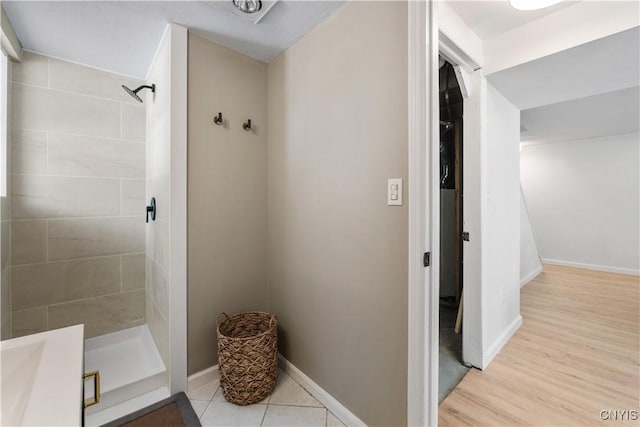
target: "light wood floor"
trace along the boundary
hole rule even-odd
[[[472,369],[457,387],[439,406],[439,426],[496,426],[545,426],[640,425],[640,421],[604,421],[600,419],[600,410],[630,409],[639,410],[640,364],[640,277],[547,265],[539,276],[522,289],[521,298],[522,327],[505,346],[485,371]]]

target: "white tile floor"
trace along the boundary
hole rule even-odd
[[[327,427],[340,427],[345,425],[288,375],[280,369],[275,389],[272,394],[260,403],[243,407],[229,403],[224,398],[217,380],[187,393],[193,407],[204,427],[213,426],[249,426],[253,427],[266,426]]]

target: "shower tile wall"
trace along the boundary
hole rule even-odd
[[[1,241],[0,256],[0,300],[1,304],[0,311],[0,339],[4,340],[11,337],[11,304],[10,281],[10,240],[9,197],[0,197],[0,237]]]
[[[3,193],[0,197],[0,294],[0,340],[11,338],[11,304],[10,281],[10,257],[11,253],[10,248],[10,192]],[[11,134],[9,126],[7,129],[7,139],[6,152],[4,154],[7,161],[6,169],[8,175],[11,170],[10,152],[11,140]],[[8,103],[10,103],[11,97],[11,86],[12,62],[8,60]],[[9,122],[11,113],[9,109],[7,118]],[[9,187],[9,181],[6,186]]]
[[[171,107],[171,74],[172,60],[171,41],[173,28],[164,38],[158,51],[155,61],[150,68],[149,79],[156,84],[156,92],[153,98],[147,96],[147,132],[149,136],[147,143],[148,158],[147,179],[147,201],[155,196],[157,203],[157,213],[156,220],[150,222],[146,236],[146,266],[147,288],[146,309],[147,323],[162,359],[169,372],[171,364],[170,339],[171,310],[169,297],[171,290],[171,247],[170,242],[171,200],[170,175],[171,153],[171,131],[170,127]]]
[[[11,235],[11,271],[12,337],[85,322],[85,336],[90,337],[145,323],[145,146],[146,120],[144,107],[129,97],[121,88],[121,83],[133,87],[142,82],[114,74],[26,52],[23,63],[14,64],[12,112]]]

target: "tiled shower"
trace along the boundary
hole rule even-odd
[[[145,323],[145,214],[146,160],[145,143],[146,126],[145,107],[128,96],[119,86],[125,84],[135,88],[141,81],[32,53],[25,52],[23,63],[13,63],[11,90],[11,128],[9,194],[11,321],[11,336],[15,337],[84,322],[86,338],[124,329]]]
[[[147,77],[154,86],[140,93],[142,100],[135,99],[122,89],[146,85],[145,81],[26,51],[21,61],[7,64],[8,77],[7,192],[0,192],[2,340],[84,323],[84,370],[100,372],[101,402],[84,410],[86,425],[100,425],[128,399],[160,399],[187,387],[186,354],[173,348],[186,348],[186,126],[173,126],[181,117],[173,108],[182,101],[186,115],[186,28],[169,25]],[[157,213],[147,219],[147,201],[156,199]],[[85,399],[92,399],[92,391],[85,387]]]

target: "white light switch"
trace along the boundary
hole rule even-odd
[[[401,177],[396,179],[388,179],[388,197],[387,204],[390,206],[402,206],[402,181]]]

